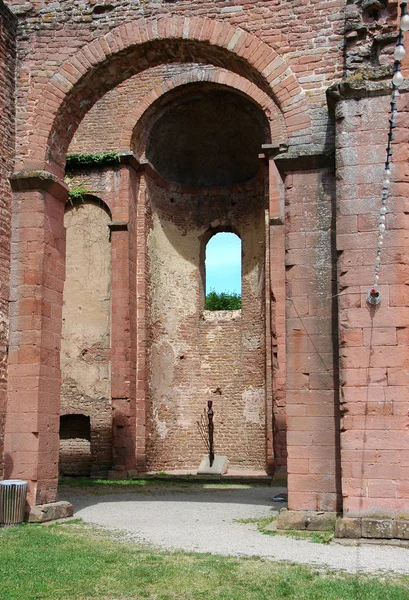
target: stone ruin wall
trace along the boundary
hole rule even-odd
[[[90,442],[82,438],[60,439],[60,452],[61,470],[63,474],[91,474],[81,470],[77,463],[84,462],[84,454],[89,456],[92,466],[91,473],[108,472],[112,461],[112,428],[110,374],[111,278],[111,250],[108,225],[110,217],[101,206],[87,202],[67,207],[64,223],[67,231],[66,264],[66,277],[63,302],[63,324],[61,354],[62,386],[61,401],[61,415],[78,414],[90,417],[91,431]],[[70,455],[77,466],[70,465]]]
[[[218,454],[227,455],[231,468],[266,471],[265,313],[264,304],[265,249],[264,238],[264,186],[259,184],[247,192],[228,190],[210,194],[168,191],[148,180],[148,198],[152,211],[152,228],[148,240],[150,272],[151,316],[148,326],[148,362],[149,376],[147,456],[149,470],[197,469],[206,450],[197,427],[209,399],[213,401],[215,416],[215,447]],[[202,275],[204,270],[204,247],[209,235],[209,227],[234,230],[242,239],[242,311],[204,312],[204,292]]]
[[[12,14],[0,3],[0,140],[0,480],[3,474],[3,446],[6,403],[7,379],[8,316],[9,286],[10,247],[11,235],[11,189],[7,179],[13,170],[14,154],[14,122],[15,110],[14,93],[15,45],[16,21]]]
[[[385,122],[389,97],[355,99],[353,90],[348,97],[342,97],[337,113],[337,226],[339,259],[340,357],[341,406],[343,411],[341,436],[344,504],[346,512],[353,514],[399,512],[409,496],[407,485],[407,362],[406,233],[406,110],[406,94],[402,94],[400,128],[395,143],[399,165],[395,172],[391,195],[392,214],[388,216],[389,240],[394,243],[385,252],[385,266],[382,271],[384,300],[372,333],[364,296],[367,286],[361,287],[371,271],[375,223],[374,200],[377,196],[386,137]],[[334,146],[333,128],[327,114],[325,89],[346,74],[351,84],[362,82],[358,95],[364,95],[365,82],[372,77],[383,79],[388,75],[396,33],[397,2],[384,0],[317,2],[312,13],[310,4],[295,5],[293,1],[242,3],[241,2],[198,1],[172,3],[172,13],[192,16],[205,15],[251,31],[285,57],[305,92],[311,107],[313,137],[297,136],[298,116],[289,124],[293,147],[302,152],[311,148],[332,150]],[[309,169],[285,176],[288,212],[287,231],[287,291],[291,292],[288,310],[288,376],[292,387],[287,395],[287,411],[291,449],[289,456],[291,497],[295,508],[324,508],[333,505],[337,492],[333,473],[339,468],[336,431],[329,428],[329,419],[336,423],[331,397],[337,379],[323,372],[319,358],[313,357],[314,368],[307,369],[304,362],[313,354],[305,339],[300,345],[292,319],[315,322],[320,332],[325,332],[325,350],[334,334],[335,303],[329,306],[334,281],[327,278],[321,300],[315,292],[322,279],[315,267],[313,290],[309,290],[299,263],[316,250],[307,246],[307,234],[321,235],[324,240],[323,271],[333,269],[334,247],[326,237],[329,231],[308,232],[302,218],[297,226],[297,211],[312,198],[316,199],[315,211],[324,197],[327,208],[332,201],[331,185],[320,183],[321,176]],[[53,73],[65,58],[86,43],[130,18],[158,16],[169,14],[170,2],[141,3],[119,2],[113,7],[97,8],[94,2],[21,2],[7,3],[19,16],[18,125],[19,142],[24,143],[33,105],[26,98],[29,84]],[[91,136],[96,143],[93,151],[117,150],[114,128],[105,137],[101,125],[117,99],[126,97],[137,78],[143,92],[162,78],[173,78],[179,68],[176,64],[166,67],[153,67],[110,92],[89,111],[72,147],[79,150],[92,149]],[[135,99],[139,97],[136,83],[132,90]],[[3,262],[7,281],[8,261]],[[175,64],[182,57],[171,57]],[[375,149],[368,154],[368,143]],[[313,379],[320,382],[317,391]]]
[[[236,26],[243,25],[268,43],[287,59],[305,90],[312,109],[313,138],[308,139],[302,135],[297,138],[298,121],[296,115],[290,125],[293,144],[312,144],[319,149],[331,144],[331,128],[328,123],[324,98],[325,87],[341,72],[341,55],[340,42],[342,38],[343,12],[343,2],[336,2],[337,12],[317,9],[313,16],[309,15],[310,8],[303,5],[295,7],[289,2],[283,3],[278,9],[274,2],[266,2],[244,7],[238,3],[227,6],[219,2],[189,2],[189,16],[204,15],[226,21]],[[30,57],[38,67],[39,76],[44,63],[50,69],[55,68],[46,61],[50,53],[54,53],[53,59],[63,58],[63,53],[71,53],[74,46],[116,25],[129,16],[159,16],[168,12],[169,4],[163,3],[149,6],[149,15],[144,8],[125,2],[106,12],[93,11],[94,4],[61,3],[57,4],[12,2],[13,8],[24,24],[25,35],[21,38],[20,55],[22,61],[19,76],[22,94],[26,85],[26,71],[24,67],[24,60],[30,47]],[[122,122],[124,107],[129,111],[130,101],[135,104],[162,79],[175,79],[179,73],[197,70],[205,71],[212,68],[205,65],[170,64],[151,68],[122,84],[102,98],[87,114],[71,146],[70,151],[102,151],[118,149],[116,124]],[[111,115],[115,113],[113,130],[104,127],[107,115]],[[29,40],[30,32],[39,28],[43,31],[35,40]],[[172,12],[186,11],[186,4],[172,5]],[[23,115],[26,109],[21,100],[19,125],[24,121]],[[282,449],[280,461],[286,461]],[[74,30],[77,41],[73,44]],[[284,437],[279,444],[284,447]],[[281,430],[284,425],[281,418]]]
[[[345,76],[353,76],[360,78],[367,79],[390,76],[394,49],[397,37],[397,28],[396,24],[399,4],[398,0],[354,0],[347,3],[345,10]]]
[[[124,0],[102,10],[93,2],[66,1],[57,2],[9,2],[10,6],[21,19],[19,50],[21,62],[18,76],[20,91],[18,122],[18,143],[24,143],[28,132],[24,130],[32,107],[26,103],[25,93],[29,82],[28,74],[30,70],[41,78],[45,65],[49,76],[57,69],[60,62],[87,43],[127,21],[142,17],[148,19],[166,17],[170,14],[214,19],[248,31],[269,45],[285,58],[304,91],[310,104],[313,129],[313,137],[309,139],[301,129],[302,117],[294,113],[290,125],[290,134],[293,146],[313,144],[321,146],[330,145],[331,131],[329,127],[325,99],[325,90],[334,80],[342,77],[343,67],[342,50],[345,0],[334,0],[329,7],[327,0],[316,1],[313,12],[310,4],[301,3],[294,5],[293,0],[285,0],[278,5],[274,0],[253,3],[229,2],[217,0],[198,0],[175,2],[131,2]],[[144,68],[157,61],[154,47],[144,62]],[[210,52],[210,48],[202,47],[200,60],[206,63],[206,54]],[[178,62],[178,56],[167,56],[167,63]],[[217,59],[215,65],[226,68],[221,59]],[[123,66],[124,73],[130,68]],[[180,55],[184,63],[187,58]]]

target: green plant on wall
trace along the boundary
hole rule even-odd
[[[75,153],[67,155],[66,160],[66,170],[68,171],[89,168],[102,167],[116,165],[120,165],[120,155],[116,152],[108,152],[104,153]]]
[[[85,196],[96,194],[95,190],[92,190],[86,187],[83,182],[78,182],[72,177],[65,176],[64,180],[67,185],[69,189],[68,199],[71,205],[73,205],[77,202],[84,202]]]

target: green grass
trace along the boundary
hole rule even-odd
[[[333,540],[334,536],[334,531],[325,531],[319,532],[309,531],[291,530],[280,532],[280,534],[284,534],[297,539],[306,539],[311,541],[315,543],[319,543],[328,544]]]
[[[68,524],[47,526],[25,525],[0,529],[0,598],[6,600],[133,600],[140,599],[163,600],[272,600],[280,598],[295,600],[409,600],[409,579],[400,576],[378,578],[317,571],[298,565],[280,564],[257,558],[246,559],[183,553],[165,553],[114,540],[105,533],[80,524]]]
[[[60,479],[59,486],[59,494],[62,499],[66,494],[71,492],[98,495],[102,494],[129,493],[155,493],[162,492],[168,488],[174,492],[179,490],[184,492],[211,489],[226,490],[233,489],[254,487],[254,485],[243,484],[226,481],[198,481],[193,477],[190,479],[173,478],[167,475],[158,474],[150,478],[142,479],[113,480],[109,479],[97,479],[82,477],[64,478]]]
[[[271,524],[275,519],[270,516],[263,518],[254,518],[240,519],[235,522],[246,524],[256,524],[259,531],[264,534],[274,536],[281,535],[293,537],[297,539],[305,539],[317,543],[329,544],[332,540],[335,532],[331,531],[316,532],[310,531],[288,530],[282,530],[278,531],[269,529],[266,527]]]

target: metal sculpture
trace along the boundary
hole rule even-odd
[[[202,415],[200,421],[197,421],[198,430],[206,446],[208,453],[209,458],[209,462],[210,468],[213,464],[215,455],[214,452],[214,424],[213,420],[214,416],[214,412],[212,406],[213,402],[210,400],[207,402],[208,408],[204,410]]]

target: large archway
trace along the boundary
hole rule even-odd
[[[234,74],[239,74],[276,100],[285,117],[289,135],[309,135],[311,123],[309,106],[297,81],[284,59],[265,43],[246,31],[207,18],[183,19],[175,15],[156,21],[141,19],[123,24],[86,46],[66,61],[44,88],[33,89],[31,99],[37,110],[28,115],[23,131],[19,132],[22,141],[17,153],[16,169],[33,168],[46,168],[56,174],[61,175],[69,143],[83,117],[93,104],[108,91],[126,79],[152,65],[173,62],[191,62],[220,65]]]
[[[151,166],[145,175],[146,194],[138,210],[149,215],[146,262],[149,266],[146,295],[147,317],[147,392],[145,402],[147,418],[146,443],[147,468],[152,471],[162,470],[195,472],[206,449],[198,425],[208,400],[213,400],[216,427],[215,440],[218,454],[226,455],[233,471],[266,473],[267,465],[267,402],[271,403],[271,391],[266,386],[265,294],[264,289],[266,251],[265,214],[268,204],[265,185],[268,172],[258,157],[262,143],[269,143],[270,129],[268,119],[251,100],[228,88],[199,83],[184,86],[153,104],[140,123],[135,136],[136,154],[147,160]],[[242,289],[242,310],[214,313],[204,310],[204,250],[209,237],[218,230],[235,230],[243,242]]]
[[[14,451],[8,472],[28,473],[25,477],[31,481],[30,501],[40,502],[55,497],[58,460],[58,431],[60,375],[59,363],[62,293],[65,264],[65,234],[63,226],[63,212],[68,188],[57,179],[62,172],[67,147],[81,119],[97,99],[121,81],[146,67],[148,50],[151,64],[179,60],[181,47],[183,60],[220,64],[262,88],[261,93],[276,98],[289,121],[289,128],[308,132],[310,117],[297,82],[280,57],[272,50],[248,33],[223,25],[217,33],[210,20],[202,19],[202,29],[194,28],[189,34],[189,20],[182,25],[180,20],[170,18],[160,22],[154,32],[143,22],[119,27],[84,49],[64,65],[42,91],[44,102],[38,104],[33,120],[27,119],[27,126],[36,130],[35,140],[30,133],[18,156],[18,167],[48,168],[48,172],[29,171],[17,173],[12,179],[17,209],[15,213],[17,219],[27,211],[37,210],[38,219],[34,221],[36,250],[20,229],[18,252],[13,257],[13,273],[20,286],[21,297],[13,308],[10,363],[18,365],[22,359],[35,366],[30,374],[35,394],[30,399],[35,426],[27,424],[24,444],[34,452],[30,455],[35,472],[26,467],[25,458],[18,450]],[[114,420],[120,428],[128,430],[125,446],[122,440],[117,449],[130,469],[136,464],[134,441],[145,437],[144,421],[146,414],[144,407],[130,402],[132,388],[143,397],[147,384],[142,368],[134,375],[131,368],[139,351],[143,359],[145,349],[136,349],[131,325],[125,341],[121,333],[129,322],[135,323],[131,298],[136,298],[141,313],[148,308],[136,293],[145,286],[143,272],[137,275],[136,256],[139,244],[144,244],[143,236],[138,242],[129,242],[145,231],[147,223],[140,227],[135,214],[136,199],[146,201],[153,182],[141,179],[126,164],[120,167],[120,191],[112,211],[114,233],[113,253],[120,252],[123,258],[122,274],[118,276],[112,291],[121,315],[112,343],[118,342],[113,359],[116,368],[112,383],[115,394]],[[9,381],[9,404],[20,402],[29,382],[22,373],[11,369]],[[24,285],[36,285],[36,297],[40,300],[29,304],[25,300]],[[265,209],[265,187],[260,185],[255,193],[260,199],[260,212]],[[40,255],[41,265],[27,284],[25,278]],[[30,326],[23,320],[30,316]],[[22,429],[17,416],[16,427]],[[12,446],[6,434],[6,445]],[[246,182],[246,191],[253,186]],[[33,347],[32,339],[40,340]]]

